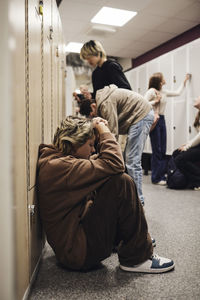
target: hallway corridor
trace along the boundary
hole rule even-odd
[[[199,262],[200,252],[200,240],[199,236],[200,230],[200,192],[189,190],[170,190],[165,187],[152,185],[150,181],[150,176],[144,176],[144,183],[143,187],[146,198],[145,211],[149,226],[149,231],[156,240],[157,245],[154,251],[160,255],[174,259],[175,263],[175,271],[164,274],[155,275],[147,274],[134,274],[121,271],[118,266],[117,254],[114,254],[103,262],[101,268],[87,273],[74,272],[63,269],[56,264],[55,256],[49,246],[46,245],[45,253],[41,263],[40,269],[32,290],[29,300],[96,300],[143,300],[160,299],[195,300],[200,299],[200,266]]]

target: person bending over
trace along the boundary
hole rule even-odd
[[[127,135],[127,139],[124,154],[125,161],[128,174],[133,178],[136,184],[141,203],[144,205],[144,198],[142,190],[142,166],[141,162],[142,154],[145,144],[148,135],[154,119],[154,113],[150,104],[139,94],[133,91],[118,88],[114,85],[110,85],[105,87],[97,92],[96,99],[89,100],[89,99],[82,101],[80,105],[80,114],[92,117],[99,116],[107,120],[109,128],[115,135],[118,139],[118,134],[123,135]]]
[[[81,49],[80,54],[81,59],[86,60],[91,66],[95,68],[92,73],[92,77],[93,93],[84,92],[85,98],[95,98],[97,90],[101,89],[111,84],[114,84],[120,88],[123,88],[131,90],[131,87],[124,73],[121,65],[116,61],[108,59],[105,51],[102,45],[99,41],[91,40],[86,42]]]
[[[124,165],[120,146],[109,129],[105,120],[99,117],[91,120],[81,117],[69,117],[62,121],[55,134],[53,144],[40,144],[39,151],[37,186],[40,215],[44,226],[48,242],[54,251],[58,260],[63,266],[75,270],[89,270],[111,255],[113,249],[117,244],[120,268],[126,271],[136,272],[157,273],[165,272],[174,268],[174,264],[172,260],[153,255],[153,249],[143,208],[138,198],[134,182],[130,176],[124,172]],[[99,138],[99,153],[93,156],[95,136]]]

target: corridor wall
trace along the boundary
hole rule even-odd
[[[191,73],[192,75],[191,81],[187,84],[186,88],[180,96],[167,98],[167,103],[165,116],[167,129],[167,154],[171,155],[174,149],[175,149],[193,137],[196,133],[193,124],[196,112],[197,112],[193,106],[194,101],[200,94],[200,89],[199,85],[200,81],[200,38],[169,52],[126,72],[126,75],[130,83],[133,90],[143,95],[144,95],[148,88],[148,82],[151,75],[155,72],[162,72],[165,78],[166,82],[165,88],[169,90],[176,90],[183,81],[186,73]],[[150,139],[148,138],[145,146],[144,153],[151,153]]]
[[[5,222],[0,230],[0,234],[6,238],[5,251],[0,256],[1,273],[5,273],[6,261],[12,275],[1,278],[1,299],[11,300],[26,299],[29,292],[30,284],[35,275],[45,241],[38,214],[38,208],[36,194],[36,167],[39,143],[51,143],[54,132],[58,124],[65,116],[65,65],[64,42],[61,23],[56,1],[52,0],[39,1],[35,0],[9,0],[1,4],[1,12],[7,13],[6,17],[1,19],[1,27],[7,28],[7,38],[3,39],[0,48],[6,60],[4,68],[0,70],[1,78],[5,78],[2,87],[5,91],[3,101],[7,101],[8,106],[1,102],[0,107],[0,114],[1,124],[8,124],[6,133],[2,129],[1,144],[3,140],[4,134],[8,145],[3,156],[6,178],[1,177],[0,185],[4,184],[4,192],[1,201],[6,213]],[[9,231],[5,229],[8,225]]]

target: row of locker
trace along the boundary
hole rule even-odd
[[[44,244],[44,237],[38,214],[36,195],[36,168],[38,153],[38,147],[40,143],[51,143],[54,132],[60,121],[65,115],[65,64],[64,41],[61,22],[56,2],[55,0],[47,0],[43,1],[33,0],[8,0],[1,4],[1,9],[8,13],[8,18],[1,19],[1,26],[7,28],[8,40],[8,45],[2,43],[0,47],[7,47],[8,64],[9,80],[5,80],[5,85],[9,89],[11,122],[10,139],[12,140],[11,145],[11,155],[4,158],[10,160],[11,169],[9,174],[10,178],[12,193],[11,199],[12,217],[12,235],[14,239],[13,248],[13,299],[25,299],[29,291],[30,283],[35,274],[36,268],[40,258]]]
[[[162,72],[166,81],[164,88],[174,91],[179,88],[180,85],[183,81],[186,73],[191,73],[192,75],[191,81],[188,83],[184,91],[180,96],[167,98],[167,104],[165,114],[167,130],[167,154],[172,154],[173,150],[180,146],[193,137],[196,133],[193,124],[197,111],[193,106],[194,101],[200,94],[200,89],[199,85],[200,81],[200,38],[193,41],[172,51],[158,57],[125,73],[130,83],[133,90],[143,95],[145,94],[148,88],[148,82],[151,75],[156,72]],[[146,153],[151,153],[150,139],[148,137],[144,151]]]

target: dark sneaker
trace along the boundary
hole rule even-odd
[[[156,247],[156,240],[153,238],[151,238],[153,247]]]
[[[150,273],[163,273],[168,271],[174,269],[175,265],[173,261],[174,260],[167,259],[154,254],[152,257],[143,263],[138,265],[132,266],[124,266],[120,264],[120,268],[125,271],[131,272]]]

